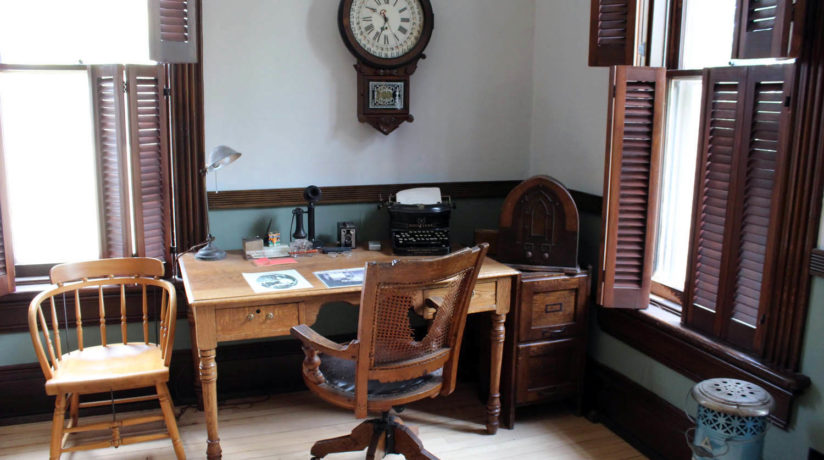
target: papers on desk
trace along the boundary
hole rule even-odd
[[[256,273],[242,273],[243,276],[255,293],[265,293],[285,291],[311,288],[312,286],[308,281],[295,270],[285,270],[283,271]]]
[[[359,286],[363,284],[364,274],[364,267],[357,268],[343,269],[314,272],[315,276],[322,281],[327,288],[335,288],[353,286]]]

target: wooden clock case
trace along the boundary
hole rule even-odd
[[[357,94],[357,112],[359,121],[370,124],[385,135],[391,134],[404,121],[413,122],[414,118],[409,111],[410,78],[417,68],[418,60],[426,58],[424,51],[430,41],[434,27],[434,15],[430,0],[419,0],[422,9],[424,22],[421,38],[413,49],[404,55],[393,59],[382,59],[371,54],[358,44],[352,32],[349,13],[353,0],[342,0],[339,7],[338,20],[339,29],[345,45],[358,61],[354,66],[358,75]],[[378,109],[369,107],[369,90],[370,82],[400,82],[403,86],[403,107],[399,109]]]
[[[516,407],[538,403],[574,398],[580,410],[586,354],[587,320],[590,289],[590,273],[579,269],[577,262],[579,219],[577,208],[571,196],[561,183],[547,176],[535,176],[523,182],[509,193],[503,205],[498,230],[475,230],[476,243],[491,242],[489,254],[521,271],[520,280],[513,292],[513,308],[507,318],[505,348],[502,375],[502,424],[513,427]]]

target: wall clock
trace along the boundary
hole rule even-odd
[[[423,52],[430,40],[434,24],[434,18],[430,0],[341,0],[338,21],[340,32],[346,46],[357,59],[355,66],[358,75],[357,96],[358,121],[368,123],[386,135],[395,130],[402,122],[415,120],[409,110],[410,76],[415,72],[419,59],[425,58]]]

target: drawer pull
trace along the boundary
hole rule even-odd
[[[273,312],[268,312],[265,317],[266,320],[271,320],[275,317],[274,316]]]
[[[567,326],[566,326],[559,329],[550,330],[546,330],[542,331],[542,335],[545,336],[554,336],[559,335],[563,333],[567,330]]]
[[[247,315],[246,319],[247,321],[251,321],[254,320],[255,316],[255,315],[251,313]]]
[[[538,394],[542,396],[551,396],[559,392],[559,387],[553,387],[551,388],[543,389],[538,391]]]
[[[475,297],[476,293],[476,291],[474,288],[472,291],[472,297]]]

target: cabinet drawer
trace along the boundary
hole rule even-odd
[[[276,305],[256,306],[216,310],[217,337],[219,341],[235,340],[279,336],[288,335],[291,327],[299,324],[298,304],[282,304]]]
[[[584,331],[587,305],[587,274],[573,277],[558,277],[527,279],[522,280],[521,288],[522,292],[520,304],[520,341],[557,339],[579,335]]]
[[[496,305],[496,281],[478,281],[473,291],[472,297],[470,301],[469,312],[472,313],[480,311],[490,311],[495,309]],[[426,290],[424,293],[425,297],[438,296],[445,296],[448,290],[444,289],[438,289]]]
[[[576,393],[582,376],[584,353],[585,349],[583,339],[565,339],[554,341],[518,345],[517,355],[516,404],[522,404],[559,398]]]

